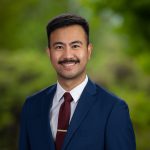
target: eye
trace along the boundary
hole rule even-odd
[[[63,49],[63,46],[62,45],[59,45],[55,46],[56,51],[57,50],[59,50]]]
[[[73,47],[71,48],[76,49],[80,47],[80,45],[76,44],[75,44],[71,46]]]

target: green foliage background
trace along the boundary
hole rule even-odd
[[[133,123],[136,136],[137,150],[149,150],[150,146],[149,142],[150,136],[150,1],[146,0],[120,0],[118,1],[106,0],[28,0],[24,1],[14,0],[1,0],[0,3],[0,150],[16,150],[18,143],[19,120],[21,108],[27,96],[48,86],[56,82],[56,74],[51,66],[45,50],[47,46],[47,41],[45,28],[48,21],[53,17],[61,13],[70,12],[81,15],[86,18],[89,22],[91,30],[90,34],[92,42],[94,46],[93,55],[87,70],[89,75],[93,80],[125,100],[129,106],[131,117]]]

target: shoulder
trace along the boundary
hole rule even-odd
[[[95,93],[97,97],[101,98],[102,99],[106,99],[104,100],[108,101],[106,100],[114,102],[123,101],[120,97],[117,96],[113,93],[109,91],[100,85],[93,81],[89,79],[88,82],[87,87],[89,88],[87,88],[89,92],[92,90],[92,93]]]
[[[33,111],[38,111],[41,107],[41,105],[43,102],[44,101],[48,98],[50,98],[50,95],[51,97],[54,92],[55,92],[56,84],[51,86],[50,86],[41,90],[37,92],[32,94],[32,95],[27,97],[23,105],[23,108],[21,109],[25,110],[27,109]]]
[[[53,85],[52,85],[43,89],[42,89],[39,91],[38,91],[27,97],[27,99],[32,99],[43,96],[44,95],[48,93],[54,88],[55,88],[56,84],[55,84]]]
[[[115,101],[113,102],[123,101],[123,99],[119,97],[115,94],[107,89],[106,89],[103,87],[97,84],[95,84],[97,92],[97,93],[99,96],[108,100]]]
[[[118,118],[120,121],[119,123],[121,124],[127,122],[125,121],[130,120],[129,113],[129,109],[127,104],[124,100],[112,93],[105,89],[99,85],[95,84],[97,92],[96,96],[98,100],[99,106],[101,109],[102,107],[105,113],[106,115],[107,113],[107,120],[108,118],[109,122],[113,122],[116,123]]]
[[[89,84],[93,84],[93,86],[96,92],[95,93],[96,98],[100,104],[101,105],[103,105],[103,107],[109,109],[107,110],[111,110],[115,108],[115,107],[119,107],[119,108],[121,107],[126,108],[128,107],[125,101],[126,100],[124,100],[113,93],[109,91],[103,87],[99,85],[98,84],[93,82],[94,81],[89,80],[89,82],[92,82]]]
[[[26,101],[36,101],[41,99],[50,93],[51,93],[52,90],[55,90],[56,84],[52,85],[37,92],[36,92],[29,96],[27,96]]]

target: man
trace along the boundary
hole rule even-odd
[[[92,50],[92,46],[89,40],[89,27],[87,21],[80,16],[68,14],[63,14],[52,19],[47,25],[48,45],[48,49],[47,49],[52,65],[56,71],[58,80],[56,84],[49,87],[27,98],[22,110],[19,149],[22,150],[135,150],[135,140],[134,133],[130,119],[127,105],[121,100],[94,83],[87,77],[86,68],[87,63],[90,58]]]

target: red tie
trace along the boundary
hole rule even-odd
[[[59,112],[58,123],[56,138],[55,145],[56,143],[56,150],[61,150],[64,139],[65,136],[69,125],[70,115],[71,113],[70,102],[73,100],[72,97],[69,92],[65,92],[64,95],[64,101],[61,105]]]

